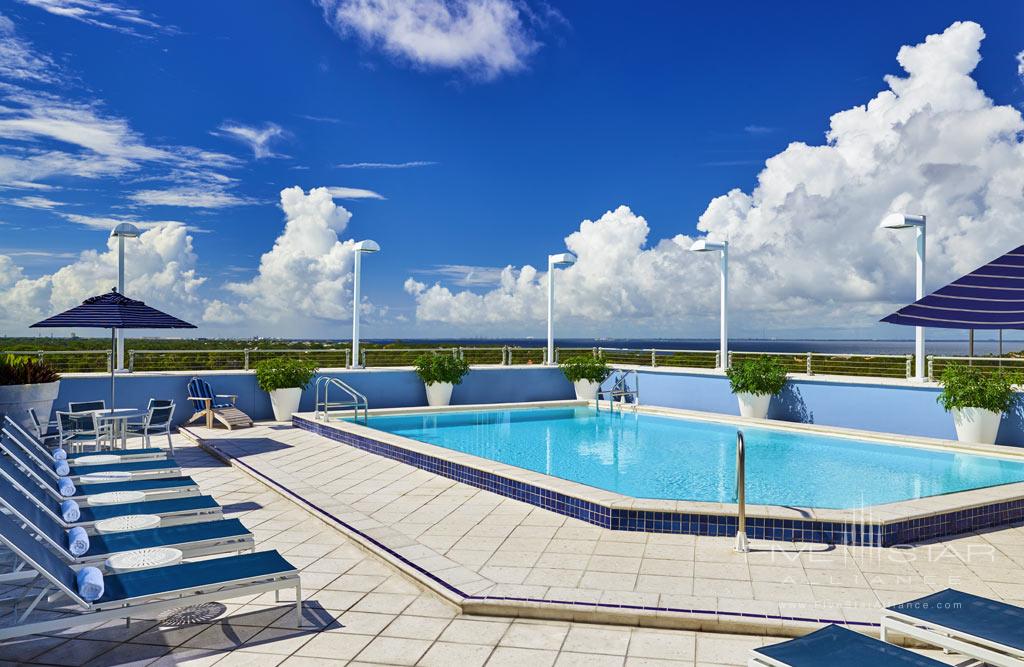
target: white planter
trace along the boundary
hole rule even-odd
[[[739,405],[740,413],[742,417],[766,419],[772,395],[766,394],[736,393],[736,395]]]
[[[0,386],[0,422],[6,415],[31,433],[35,433],[34,427],[27,412],[29,408],[34,408],[39,418],[44,424],[49,421],[53,403],[57,397],[60,380],[50,383]]]
[[[974,407],[954,408],[952,412],[958,440],[964,442],[987,444],[994,444],[996,439],[1002,417],[1001,413]]]
[[[449,405],[453,389],[453,384],[449,383],[444,383],[436,382],[431,384],[425,384],[428,405],[432,407]]]
[[[282,388],[269,392],[275,420],[278,421],[290,421],[293,413],[298,412],[303,388]]]
[[[575,395],[578,400],[586,400],[588,401],[595,400],[597,396],[597,392],[600,387],[600,383],[588,380],[579,380],[574,382]]]

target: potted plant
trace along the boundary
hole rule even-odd
[[[766,418],[772,397],[781,393],[787,378],[785,367],[778,358],[770,356],[760,356],[755,358],[739,361],[726,370],[732,392],[737,396],[741,417]]]
[[[276,357],[261,361],[256,364],[256,376],[259,387],[270,394],[275,421],[289,421],[293,413],[298,411],[302,392],[318,370],[312,360],[301,358]]]
[[[951,412],[959,441],[994,445],[1003,414],[1012,410],[1020,398],[1013,386],[1020,378],[1003,371],[987,372],[980,367],[951,362],[941,373],[942,391],[937,399],[947,412]]]
[[[415,361],[416,373],[424,383],[429,406],[444,406],[449,405],[453,389],[453,385],[460,384],[469,370],[469,364],[462,358],[453,354],[437,354],[431,353],[419,356]]]
[[[44,422],[48,421],[54,401],[58,395],[60,376],[50,364],[25,356],[6,355],[0,356],[0,419],[6,416],[28,429],[33,428],[27,410],[33,407],[40,419]]]
[[[567,359],[560,363],[560,368],[567,379],[573,383],[577,400],[595,400],[601,384],[610,374],[610,370],[603,357],[591,355],[579,355]]]

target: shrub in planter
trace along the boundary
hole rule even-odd
[[[424,383],[429,406],[443,406],[449,404],[454,384],[460,384],[469,370],[469,364],[462,358],[455,355],[430,353],[419,356],[414,362],[417,374]]]
[[[579,355],[568,358],[560,363],[560,368],[567,379],[573,383],[577,399],[582,400],[594,400],[601,383],[608,377],[611,371],[603,357],[590,355]]]
[[[48,421],[53,402],[57,398],[60,376],[50,364],[30,357],[7,354],[0,357],[0,419],[7,415],[31,432],[32,425],[27,412],[29,408],[34,408],[41,420]]]
[[[784,365],[778,358],[771,356],[760,356],[755,358],[739,361],[726,370],[732,392],[737,396],[741,415],[745,417],[766,418],[771,398],[781,392],[785,385],[787,377]]]
[[[1003,413],[1013,410],[1020,398],[1013,386],[1021,381],[1021,376],[1001,371],[987,372],[979,367],[951,362],[943,371],[940,377],[942,391],[937,400],[947,411],[952,413],[959,441],[994,444]]]
[[[308,385],[317,371],[315,363],[311,360],[299,357],[275,357],[258,362],[255,367],[258,386],[270,395],[275,421],[289,421],[293,413],[298,411],[303,389]]]

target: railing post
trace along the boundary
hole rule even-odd
[[[506,345],[502,347],[501,365],[510,365],[510,357],[509,346]]]
[[[806,375],[814,375],[813,366],[813,353],[809,352],[806,355]]]
[[[111,372],[113,360],[112,358],[113,352],[111,349],[106,352],[107,366],[107,373]]]
[[[245,371],[249,370],[250,364],[250,351],[248,348],[244,348],[243,350],[244,362],[243,360],[244,365],[243,367]]]
[[[720,368],[722,367],[721,360],[721,355],[720,351],[716,351],[715,354],[715,369]]]
[[[934,355],[929,355],[926,357],[927,361],[927,374],[928,380],[933,381],[934,379]]]
[[[913,375],[912,369],[913,367],[913,354],[906,354],[906,367],[905,371],[906,375],[906,379],[910,379]]]
[[[130,373],[134,371],[135,354],[135,350],[130,350],[129,355],[128,372]]]
[[[651,366],[652,368],[657,366],[656,355],[656,349],[652,348],[651,353]]]
[[[362,368],[366,368],[366,354],[367,354],[365,349],[364,349],[360,351],[361,357],[361,366]]]
[[[597,347],[593,347],[592,350],[592,355],[595,359],[596,358],[600,356],[600,349]]]

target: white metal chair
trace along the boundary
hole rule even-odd
[[[60,437],[60,444],[75,453],[84,451],[87,444],[92,443],[97,451],[102,450],[104,441],[113,441],[113,433],[112,426],[108,423],[102,423],[94,413],[87,413],[65,412],[57,411],[58,430]]]
[[[142,423],[128,423],[127,428],[127,434],[141,436],[144,441],[144,447],[149,448],[151,444],[150,440],[152,435],[166,435],[169,449],[173,456],[173,441],[171,435],[171,429],[175,406],[172,401],[169,405],[158,407],[150,407],[145,418]]]

